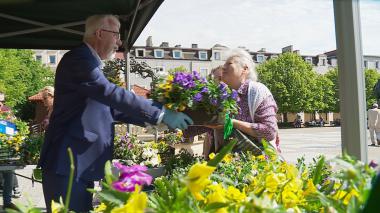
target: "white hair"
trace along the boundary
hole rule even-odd
[[[120,23],[118,17],[114,15],[95,15],[88,17],[86,20],[85,27],[84,40],[91,38],[95,36],[95,32],[99,29],[102,29],[110,25],[115,24],[119,27],[120,27]]]
[[[253,81],[257,81],[258,79],[255,67],[255,64],[252,58],[252,57],[247,51],[240,48],[236,48],[231,50],[228,55],[227,60],[234,59],[241,68],[243,68],[246,66],[248,69],[248,74],[247,78]]]

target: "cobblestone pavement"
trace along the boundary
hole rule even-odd
[[[324,127],[322,128],[312,128],[290,129],[281,129],[280,132],[281,147],[283,156],[287,161],[296,162],[297,157],[305,156],[306,161],[310,161],[314,157],[323,154],[330,158],[341,154],[341,148],[340,127]],[[20,188],[22,192],[22,197],[14,200],[14,202],[19,202],[26,203],[30,201],[38,207],[43,208],[45,206],[43,197],[41,184],[35,183],[33,188],[31,181],[21,177],[18,177]],[[370,160],[374,160],[380,163],[380,147],[368,147],[368,155]],[[193,153],[202,154],[202,141],[191,144],[184,144],[182,146],[192,150]],[[30,177],[33,169],[35,165],[30,165],[21,170],[17,170],[16,173],[17,173]],[[1,199],[0,204],[3,204]]]

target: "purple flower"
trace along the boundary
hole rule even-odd
[[[226,91],[227,90],[223,91],[221,95],[221,99],[224,100],[228,98],[229,96],[228,92]]]
[[[219,88],[222,92],[226,91],[227,87],[227,84],[223,83],[225,82],[220,82],[219,87]]]
[[[193,75],[196,80],[200,80],[201,78],[200,74],[196,71],[193,71]]]
[[[201,93],[209,93],[209,89],[207,87],[203,87],[201,91]]]
[[[201,93],[197,93],[194,97],[193,100],[196,102],[200,102],[201,101],[203,97]]]
[[[373,160],[371,160],[370,164],[369,162],[369,167],[375,168],[379,165]]]
[[[152,177],[144,172],[147,171],[147,167],[138,165],[128,166],[122,165],[121,163],[115,162],[114,165],[120,172],[119,180],[116,181],[112,183],[113,188],[119,191],[124,192],[132,192],[135,190],[135,186],[136,184],[141,186],[145,184],[150,185],[152,181]]]
[[[232,89],[232,94],[231,95],[232,99],[236,100],[237,102],[239,97],[238,96],[238,92],[236,90]]]
[[[213,97],[210,101],[212,105],[217,106],[218,102],[217,99],[214,98]]]
[[[173,82],[187,89],[195,87],[195,83],[191,74],[188,74],[179,72],[175,74]]]

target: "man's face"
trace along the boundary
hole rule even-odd
[[[120,37],[119,28],[117,24],[110,24],[108,25],[107,26],[103,28],[98,30],[99,32],[99,38],[100,46],[99,55],[102,60],[109,60],[114,58],[119,47],[122,43],[120,39]]]

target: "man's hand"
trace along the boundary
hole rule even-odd
[[[171,129],[175,129],[178,128],[184,130],[182,129],[187,129],[188,125],[192,125],[193,123],[192,119],[185,114],[181,112],[176,112],[171,110],[165,109],[165,111],[163,119],[163,123],[167,124]]]

